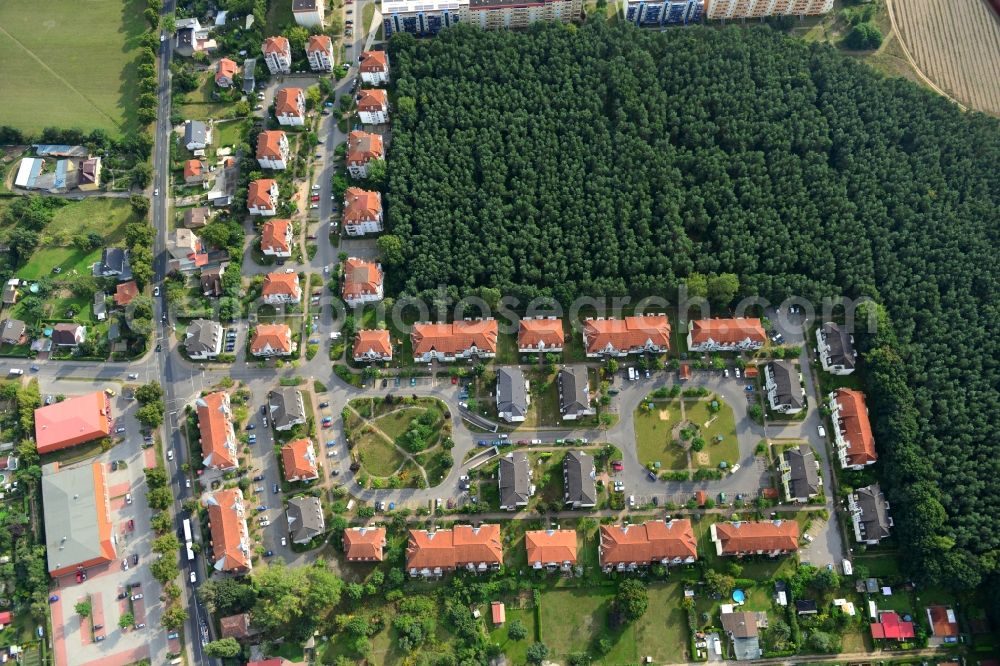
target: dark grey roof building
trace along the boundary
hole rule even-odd
[[[210,142],[210,133],[208,127],[204,122],[195,120],[185,121],[184,138],[184,145],[190,150],[201,149],[206,147]]]
[[[210,320],[196,319],[191,322],[187,328],[185,340],[185,350],[190,358],[197,360],[202,360],[220,355],[222,347],[223,331],[221,324]]]
[[[244,60],[243,69],[243,92],[248,95],[254,92],[255,88],[255,74],[256,58],[248,58]]]
[[[26,325],[24,321],[16,319],[5,319],[0,327],[0,342],[7,344],[19,344],[26,331]]]
[[[854,347],[853,338],[844,328],[832,322],[825,322],[816,332],[818,350],[822,366],[825,371],[838,375],[847,375],[854,372],[857,358],[857,353]]]
[[[288,501],[286,512],[291,540],[295,543],[302,544],[307,543],[324,532],[325,528],[325,521],[322,506],[319,499],[314,497],[297,497]]]
[[[597,501],[596,484],[596,473],[593,458],[583,451],[568,451],[563,461],[564,481],[564,502],[572,508],[586,508],[595,506]]]
[[[806,400],[797,367],[790,361],[782,360],[775,360],[768,363],[765,367],[765,386],[771,409],[777,412],[792,414],[802,411],[806,405]]]
[[[893,520],[889,513],[890,506],[878,483],[855,490],[848,498],[848,507],[851,514],[856,539],[859,543],[876,544],[890,535],[893,524]]]
[[[106,277],[117,277],[121,281],[131,280],[131,274],[127,249],[114,247],[104,248],[100,262],[95,265],[94,270],[95,276]]]
[[[559,372],[558,381],[560,412],[564,420],[575,420],[579,417],[596,414],[595,410],[591,405],[590,397],[589,376],[587,367],[583,365],[564,366]]]
[[[818,471],[816,456],[812,449],[806,445],[801,445],[797,448],[784,451],[781,468],[782,474],[782,481],[787,498],[792,501],[803,502],[819,494],[821,482]]]
[[[273,390],[268,393],[269,410],[276,430],[282,431],[290,429],[296,425],[305,423],[306,417],[304,404],[301,392],[294,388],[284,387],[277,390]]]
[[[499,465],[499,479],[500,509],[512,511],[527,505],[529,499],[533,493],[533,488],[531,484],[531,472],[527,455],[523,452],[513,452],[501,459]]]
[[[733,655],[736,660],[745,660],[758,659],[762,654],[759,643],[758,624],[761,620],[761,616],[757,613],[745,611],[722,613],[720,617],[723,628],[733,642]]]
[[[496,400],[498,416],[508,422],[517,422],[524,421],[526,417],[530,400],[528,394],[527,385],[522,371],[517,367],[504,367],[497,370]]]
[[[107,496],[108,489],[106,471],[103,464],[95,463],[62,470],[57,462],[43,466],[41,482],[48,570],[55,575],[63,575],[79,567],[93,566],[113,561],[116,557],[117,536],[108,517],[110,513]]]

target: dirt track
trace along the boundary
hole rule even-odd
[[[961,2],[942,2],[938,0],[897,0],[889,5],[895,24],[905,48],[920,71],[948,95],[973,109],[1000,116],[1000,18],[986,0],[965,0]]]

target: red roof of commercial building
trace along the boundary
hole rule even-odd
[[[386,52],[382,51],[366,51],[361,54],[360,72],[383,72],[388,70],[388,60]]]
[[[119,283],[116,287],[116,292],[114,298],[115,301],[118,306],[124,306],[130,303],[139,293],[137,285],[135,281],[127,281],[129,282]]]
[[[518,348],[537,348],[542,342],[545,348],[555,347],[560,348],[564,345],[565,337],[562,319],[524,319],[519,322],[518,339]]]
[[[241,491],[237,488],[220,490],[214,493],[211,500],[207,505],[212,542],[213,560],[217,567],[221,561],[221,571],[236,571],[248,569],[250,565],[250,556],[243,548],[244,542],[248,539],[247,528],[244,515],[234,507],[238,504],[242,505],[243,499]]]
[[[600,545],[599,550],[601,566],[606,566],[618,564],[643,563],[697,557],[697,546],[690,520],[679,519],[668,522],[660,521],[650,521],[637,525],[605,525],[600,527]]]
[[[372,159],[380,159],[384,157],[384,149],[381,135],[359,131],[351,131],[348,137],[348,147],[347,160],[350,165],[365,164]]]
[[[382,212],[381,198],[380,193],[364,190],[354,187],[346,188],[343,218],[344,224],[353,224],[366,221],[380,219]]]
[[[480,350],[495,353],[497,348],[498,325],[495,319],[469,321],[458,321],[451,324],[435,323],[414,324],[412,334],[413,351],[416,356],[433,351],[445,354],[453,354],[467,350],[474,345]]]
[[[610,346],[615,349],[621,351],[644,346],[648,340],[662,349],[669,349],[671,327],[665,315],[628,316],[623,319],[590,319],[585,322],[584,334],[588,353],[600,352]]]
[[[318,474],[315,458],[315,450],[310,438],[301,438],[292,441],[281,447],[281,454],[286,480],[303,480],[317,478]]]
[[[251,353],[259,353],[269,346],[272,349],[284,352],[290,352],[292,348],[290,327],[284,324],[261,324],[257,326],[251,344]]]
[[[304,107],[300,106],[300,102],[304,105],[304,94],[301,88],[288,87],[280,90],[275,97],[275,114],[280,115],[301,116],[304,111]]]
[[[274,53],[283,54],[290,54],[290,48],[289,41],[284,36],[275,36],[273,37],[268,37],[265,41],[262,48],[265,55]]]
[[[491,604],[492,623],[496,625],[503,624],[505,621],[505,606],[502,602],[494,601]]]
[[[306,48],[307,52],[313,52],[320,51],[329,52],[332,48],[332,41],[330,37],[326,35],[312,35],[309,39]]]
[[[211,460],[210,465],[220,469],[227,469],[237,467],[237,462],[234,452],[229,448],[228,444],[235,439],[229,414],[228,395],[220,391],[203,396],[196,401],[196,408],[202,452],[205,458]]]
[[[103,390],[74,397],[50,405],[37,408],[34,414],[36,447],[40,454],[63,449],[79,444],[110,435],[112,422],[110,402]]]
[[[261,158],[280,159],[282,156],[281,145],[286,136],[285,132],[277,130],[271,131],[263,131],[258,135],[258,139],[256,156],[259,160]]]
[[[383,561],[383,549],[386,543],[386,528],[353,527],[344,530],[343,541],[345,554],[348,561]]]
[[[864,393],[851,389],[840,388],[836,390],[835,400],[840,406],[839,414],[840,426],[843,433],[843,437],[847,444],[847,459],[850,464],[857,465],[863,465],[878,460],[872,431],[866,406]]]
[[[253,207],[269,209],[274,209],[277,203],[272,198],[272,190],[276,185],[276,181],[272,179],[259,179],[251,182],[248,188],[247,202],[248,208]]]
[[[577,561],[577,539],[575,530],[538,530],[538,531],[525,531],[525,546],[527,553],[527,559],[529,566],[539,563],[543,565],[568,562],[574,565]]]
[[[290,246],[288,240],[288,233],[292,222],[288,219],[273,219],[267,221],[262,228],[261,245],[262,251],[269,250],[273,252],[277,252],[286,253],[290,252]]]
[[[766,335],[759,318],[731,318],[729,319],[711,319],[695,320],[691,322],[691,340],[695,345],[707,342],[711,340],[720,344],[736,344],[748,339],[755,342],[765,343]]]
[[[477,528],[467,525],[456,525],[453,529],[430,532],[423,530],[410,530],[407,551],[407,569],[450,569],[470,564],[501,564],[503,555],[499,524],[484,524]]]
[[[933,635],[939,637],[954,637],[959,635],[959,628],[956,618],[952,609],[939,605],[927,607],[926,610],[929,622],[932,628]]]
[[[913,622],[904,622],[895,611],[879,611],[879,618],[880,622],[870,624],[873,637],[881,639],[902,640],[915,637],[914,626]]]
[[[794,551],[798,549],[799,530],[798,525],[793,519],[784,521],[744,522],[717,522],[713,526],[721,546],[721,554],[726,555],[755,552]]]
[[[301,292],[298,275],[294,273],[269,273],[265,275],[261,293],[264,297],[273,296],[285,296],[297,300],[301,299]]]
[[[360,259],[351,257],[345,261],[343,287],[343,296],[347,301],[365,295],[376,294],[384,282],[382,272],[378,264]]]
[[[391,340],[389,330],[358,330],[353,349],[353,354],[355,358],[361,358],[365,353],[373,352],[378,354],[383,357],[391,358],[392,354]]]
[[[359,111],[383,111],[387,109],[388,105],[387,91],[380,89],[364,89],[359,94],[359,98],[356,105]]]

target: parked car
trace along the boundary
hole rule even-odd
[[[279,484],[275,483],[272,488],[273,493],[276,494],[280,493],[280,488]]]
[[[256,482],[261,481],[265,479],[264,475],[257,475],[252,478],[252,481]]]
[[[142,600],[143,598],[143,594],[141,593],[136,593],[138,594],[133,594],[131,598],[132,601]]]
[[[330,403],[328,402],[322,402],[318,404],[320,408],[328,408]]]
[[[287,547],[287,540],[285,537],[281,537],[280,542],[281,546],[285,547],[286,545]]]
[[[821,423],[817,426],[817,430],[820,437],[826,437],[826,432],[824,427]]]
[[[274,555],[273,551],[269,550],[266,550],[263,556],[268,558],[273,556]]]
[[[133,566],[137,566],[139,562],[139,556],[137,553],[132,555],[132,562]]]
[[[59,601],[59,596],[57,595],[51,595],[49,598],[49,602],[52,603]]]

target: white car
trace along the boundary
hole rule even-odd
[[[287,545],[287,540],[284,536],[280,539],[280,543],[282,547],[288,546]]]
[[[724,368],[724,376],[725,378],[729,378],[730,375],[729,370],[727,367],[725,370]]]
[[[122,560],[122,569],[125,571],[129,570],[129,563],[127,558],[126,558]]]
[[[191,481],[190,479],[186,479],[185,482],[185,487],[187,488],[191,488]]]
[[[168,461],[173,461],[174,457],[174,453],[173,453],[172,449],[167,451],[167,457]]]
[[[132,497],[130,493],[126,493],[125,498],[126,505],[127,504],[132,504]]]
[[[740,464],[734,464],[730,469],[730,473],[734,474],[739,471],[741,467]]]
[[[318,191],[320,190],[320,186],[319,184],[316,184],[312,185],[312,190],[314,191]]]
[[[160,288],[161,287],[157,286],[153,288],[153,296],[157,298],[160,294]]]
[[[260,527],[266,527],[270,525],[270,520],[268,519],[264,519],[259,522]]]
[[[161,43],[165,41],[166,39],[166,35],[162,34],[160,36],[160,41]]]
[[[197,578],[196,573],[195,571],[191,571],[189,577],[190,582],[193,584],[197,582]]]
[[[159,190],[160,189],[156,188],[154,190],[154,196],[158,196],[159,194]]]
[[[811,543],[814,541],[814,537],[808,534],[804,534],[803,538],[808,542]]]
[[[826,432],[824,427],[821,423],[817,426],[817,430],[820,437],[826,437]]]
[[[741,372],[739,368],[738,367],[734,369],[735,378],[736,377],[737,379],[741,378]]]

